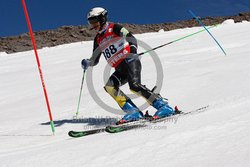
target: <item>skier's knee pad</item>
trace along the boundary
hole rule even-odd
[[[142,89],[141,84],[139,84],[135,82],[131,84],[130,85],[130,90],[135,93],[137,93],[141,91]]]
[[[104,86],[105,91],[111,95],[113,97],[120,107],[123,107],[127,100],[127,98],[125,94],[120,90],[117,90],[115,87],[106,85],[107,86]]]
[[[153,92],[154,88],[153,90],[148,89],[146,86],[139,83],[135,83],[130,85],[130,90],[134,93],[145,98],[151,106],[152,104],[152,102],[158,98],[159,98],[159,95]]]
[[[113,86],[109,86],[108,85],[104,86],[105,91],[112,96],[115,96],[115,88]]]

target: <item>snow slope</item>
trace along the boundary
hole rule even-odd
[[[225,49],[227,56],[223,54],[209,35],[205,32],[170,45],[156,51],[161,62],[164,74],[161,93],[163,97],[167,97],[171,105],[177,105],[185,111],[193,110],[197,108],[209,105],[208,110],[198,114],[181,117],[175,120],[158,124],[148,128],[133,130],[113,135],[105,133],[74,139],[67,136],[69,130],[79,130],[88,129],[112,122],[122,116],[121,115],[106,111],[99,106],[91,96],[85,82],[84,86],[79,119],[74,119],[80,87],[82,72],[80,65],[81,59],[90,57],[92,49],[92,42],[83,42],[43,49],[39,50],[39,54],[56,127],[56,135],[51,135],[48,116],[42,89],[33,51],[24,52],[8,55],[0,53],[0,161],[0,166],[32,166],[43,167],[58,166],[62,167],[75,166],[140,166],[201,166],[205,167],[216,166],[246,167],[250,165],[250,111],[250,59],[249,55],[250,49],[250,22],[244,22],[236,24],[229,20],[221,25],[210,30]],[[201,27],[195,27],[165,32],[141,34],[135,37],[153,47],[176,39],[202,29]],[[99,64],[93,70],[93,85],[100,98],[107,104],[118,109],[118,107],[113,100],[104,90],[103,72],[106,66],[106,61],[102,58]],[[151,88],[156,84],[157,71],[150,55],[144,55],[141,60],[143,65],[142,82]],[[141,98],[135,98],[135,103],[141,106],[145,101]],[[124,92],[130,93],[127,85],[122,87]],[[148,107],[150,113],[154,113],[154,108]]]

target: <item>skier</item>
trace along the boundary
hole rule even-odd
[[[83,59],[81,62],[82,67],[85,71],[90,66],[94,66],[98,64],[101,54],[103,54],[109,65],[115,68],[115,72],[111,75],[108,81],[104,87],[105,91],[113,97],[123,111],[126,113],[122,119],[115,124],[121,124],[137,120],[143,118],[143,114],[137,106],[132,102],[130,98],[118,88],[126,83],[128,83],[131,91],[136,94],[145,98],[149,104],[153,106],[157,110],[153,117],[155,119],[166,117],[175,114],[175,112],[162,97],[158,94],[154,93],[154,91],[149,89],[144,85],[141,84],[141,63],[138,56],[137,51],[137,40],[127,29],[120,25],[109,22],[107,17],[108,11],[100,7],[96,7],[91,9],[87,15],[87,19],[91,29],[96,31],[96,35],[94,41],[93,53],[90,59]]]

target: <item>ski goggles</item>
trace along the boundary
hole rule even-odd
[[[88,24],[93,24],[99,22],[98,18],[96,17],[92,17],[88,19]]]

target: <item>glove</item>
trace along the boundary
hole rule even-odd
[[[84,70],[87,70],[88,67],[90,62],[89,59],[84,59],[81,61],[81,65]]]

